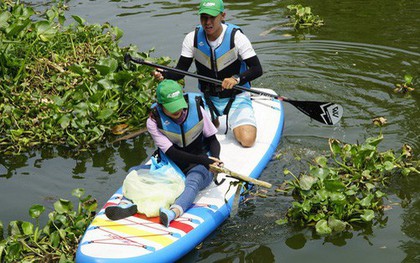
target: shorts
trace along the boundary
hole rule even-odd
[[[243,92],[238,94],[233,102],[228,114],[228,125],[231,130],[239,126],[246,125],[250,125],[256,127],[256,122],[253,109],[251,100],[248,92]],[[221,117],[225,108],[230,98],[221,98],[210,96],[210,98],[216,108],[218,112],[216,114]]]

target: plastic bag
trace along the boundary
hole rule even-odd
[[[123,183],[123,195],[127,198],[132,200],[137,206],[138,212],[144,214],[148,217],[154,217],[159,215],[159,208],[162,207],[168,208],[184,190],[185,186],[185,176],[177,166],[163,154],[161,154],[161,161],[158,163],[155,157],[151,158],[152,163],[150,169],[144,169],[132,170],[126,177]]]

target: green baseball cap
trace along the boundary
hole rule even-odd
[[[184,98],[182,88],[180,84],[173,80],[166,79],[159,83],[157,90],[157,100],[159,104],[162,104],[165,109],[171,113],[174,113],[184,108],[189,108]]]
[[[214,17],[218,15],[224,11],[224,5],[222,0],[202,0],[200,3],[199,12],[200,16],[202,14],[206,14],[210,15]]]

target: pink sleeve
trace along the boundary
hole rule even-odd
[[[203,117],[204,126],[203,129],[203,136],[207,138],[217,133],[218,131],[217,129],[212,122],[210,117],[207,111],[206,111],[201,107],[200,107]]]
[[[173,144],[166,136],[159,131],[156,121],[149,117],[147,120],[146,126],[149,133],[152,137],[156,146],[160,149],[165,153]]]
[[[149,117],[146,124],[149,133],[152,137],[156,146],[162,150],[165,153],[173,144],[166,136],[159,131],[156,121]],[[201,107],[200,106],[201,111],[202,111],[204,127],[203,128],[203,136],[207,138],[217,133],[217,129],[211,121],[209,114]]]

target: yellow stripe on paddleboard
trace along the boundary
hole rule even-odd
[[[157,233],[152,232],[136,228],[135,226],[126,225],[119,223],[116,221],[105,220],[100,218],[95,218],[93,222],[92,221],[92,226],[96,226],[107,229],[111,229],[120,233],[123,233],[128,235],[138,237],[142,239],[154,242],[159,244],[163,246],[166,246],[173,243],[176,239],[168,237],[168,235],[161,235]],[[137,225],[138,228],[141,225]]]

